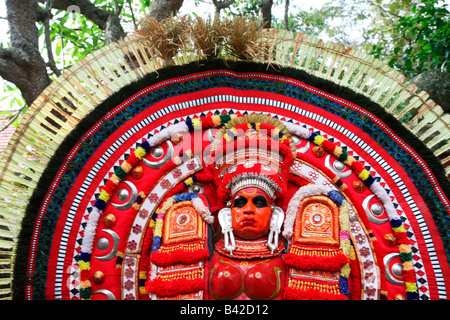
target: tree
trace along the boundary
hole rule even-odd
[[[5,0],[10,39],[9,44],[1,44],[0,51],[0,76],[17,87],[10,87],[12,92],[19,89],[25,101],[24,107],[31,104],[51,82],[53,78],[59,76],[70,65],[105,45],[123,38],[127,33],[125,26],[130,25],[130,29],[136,26],[141,17],[148,12],[158,19],[162,19],[173,13],[177,13],[184,0],[165,1],[161,0],[152,1],[152,7],[149,0],[132,1],[126,0]]]
[[[393,56],[389,64],[402,70],[409,76],[415,76],[427,70],[438,70],[450,72],[450,13],[447,9],[447,4],[438,5],[440,1],[434,0],[426,0],[412,8],[411,15],[399,18],[396,30],[402,35],[406,42],[403,46],[397,44],[393,51]]]

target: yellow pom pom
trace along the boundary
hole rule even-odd
[[[90,262],[86,262],[81,260],[79,260],[79,265],[80,271],[85,270],[90,270]]]
[[[337,146],[336,146],[333,151],[334,156],[339,157],[342,153],[342,148]]]
[[[196,129],[202,129],[202,124],[200,119],[199,118],[195,118],[193,119],[192,120],[192,124],[195,130]]]
[[[131,163],[130,165],[127,161],[124,161],[121,166],[123,170],[127,173],[132,169]]]
[[[314,138],[314,143],[317,145],[321,146],[322,144],[326,139],[322,136],[319,135]]]
[[[119,178],[114,174],[110,177],[110,179],[116,186],[120,183],[121,179]]]
[[[234,138],[229,135],[226,133],[225,133],[224,137],[226,141],[230,142],[233,141]]]
[[[221,125],[221,121],[220,116],[216,115],[211,117],[213,124],[214,127],[220,126]]]
[[[347,278],[349,278],[351,269],[349,263],[345,264],[342,268],[341,267],[340,274],[343,276]]]
[[[182,163],[182,159],[178,156],[177,156],[172,159],[172,160],[175,165],[178,166]]]
[[[410,253],[411,251],[411,249],[409,245],[405,244],[400,244],[399,247],[399,252],[402,253]]]
[[[352,156],[348,156],[346,160],[344,162],[346,165],[351,166],[354,161],[356,161],[354,157]]]
[[[411,283],[407,282],[405,283],[406,287],[406,291],[409,292],[417,292],[417,287],[416,283]]]
[[[400,225],[402,226],[392,228],[394,232],[406,232],[405,227],[404,229],[404,225]]]
[[[272,135],[272,137],[274,137],[278,136],[278,135],[280,131],[278,128],[274,128]]]
[[[364,181],[368,179],[370,175],[368,171],[365,169],[359,174],[359,178]]]
[[[137,147],[135,151],[135,156],[140,159],[142,160],[146,155],[146,150],[141,147]]]
[[[146,287],[141,287],[143,286],[139,287],[139,290],[140,294],[144,295],[147,294],[148,294],[148,293],[145,288]]]
[[[89,280],[84,280],[86,281],[81,281],[80,283],[80,287],[83,289],[90,288],[91,286],[91,284]]]
[[[412,261],[408,261],[406,262],[405,262],[402,264],[403,268],[403,270],[407,271],[409,270],[413,270],[414,268],[413,263]]]
[[[105,202],[109,201],[109,200],[111,196],[112,195],[108,194],[105,190],[103,190],[100,192],[99,199],[105,201]]]
[[[158,219],[156,222],[155,228],[154,231],[154,236],[158,236],[161,237],[162,235],[163,219]]]

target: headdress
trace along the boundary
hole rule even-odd
[[[262,114],[253,114],[231,119],[217,134],[212,144],[212,151],[207,165],[215,172],[219,201],[223,203],[240,190],[247,187],[256,187],[262,189],[271,199],[281,198],[286,190],[289,173],[296,151],[292,138],[285,126],[275,118]]]

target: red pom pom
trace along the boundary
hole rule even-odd
[[[336,146],[334,143],[328,140],[326,140],[322,142],[322,146],[325,150],[329,152],[333,152]]]

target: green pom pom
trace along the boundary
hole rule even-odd
[[[348,157],[348,153],[344,150],[341,151],[343,152],[339,155],[338,160],[344,163],[347,159]]]
[[[115,175],[120,179],[124,179],[126,177],[126,173],[121,167],[117,167],[115,170]]]
[[[81,298],[84,299],[90,299],[91,297],[91,288],[81,288],[80,293]]]

